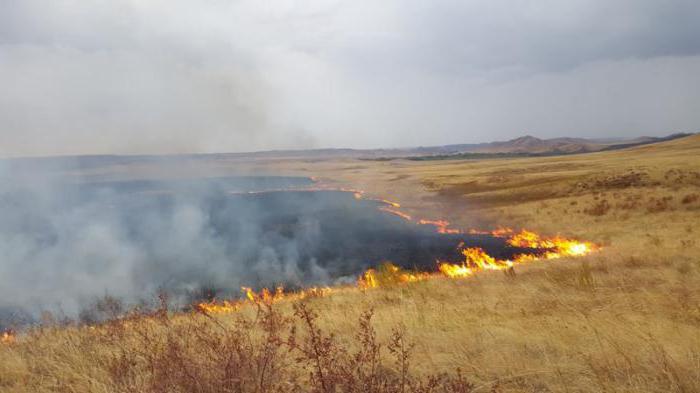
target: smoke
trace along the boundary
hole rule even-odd
[[[437,260],[455,262],[463,260],[458,245],[478,246],[497,258],[510,258],[526,249],[507,246],[505,239],[486,235],[440,234],[431,225],[418,225],[378,209],[384,202],[357,199],[349,192],[299,190],[314,183],[308,178],[265,176],[192,177],[118,180],[110,179],[116,172],[114,164],[131,160],[131,166],[140,166],[143,161],[161,160],[171,170],[195,164],[182,157],[86,157],[0,161],[0,322],[29,320],[47,310],[73,319],[100,298],[113,297],[131,305],[151,302],[161,292],[167,292],[176,306],[183,306],[210,296],[226,297],[239,296],[241,286],[291,288],[352,282],[363,270],[389,260],[402,267],[434,272]]]
[[[88,181],[83,177],[73,177],[61,171],[52,174],[43,170],[21,171],[6,162],[0,165],[0,310],[23,310],[35,315],[44,310],[60,311],[73,316],[100,296],[110,295],[131,303],[154,297],[158,291],[165,290],[181,301],[205,287],[224,293],[238,293],[242,285],[272,285],[279,283],[298,285],[328,281],[328,272],[316,265],[315,260],[304,256],[299,247],[310,250],[319,239],[319,225],[312,210],[302,211],[294,207],[303,201],[293,194],[286,195],[278,211],[271,211],[275,204],[261,203],[259,198],[229,194],[229,192],[281,187],[308,181],[284,178],[241,178],[157,181]],[[290,208],[292,215],[284,227],[272,228],[278,217]]]

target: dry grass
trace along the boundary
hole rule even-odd
[[[494,272],[463,280],[440,279],[367,291],[344,291],[337,295],[309,300],[306,310],[318,313],[317,319],[282,302],[273,313],[261,313],[252,307],[239,314],[209,318],[200,314],[129,320],[94,330],[86,328],[50,328],[33,333],[14,344],[0,346],[0,390],[9,392],[88,391],[236,391],[231,381],[246,381],[248,391],[333,391],[371,391],[379,385],[417,388],[435,380],[436,391],[517,392],[700,392],[700,245],[698,241],[700,214],[700,136],[693,137],[621,151],[576,156],[459,162],[363,162],[362,170],[342,170],[358,163],[325,161],[258,162],[250,165],[293,174],[317,175],[346,186],[366,189],[369,194],[395,199],[412,215],[432,219],[449,218],[461,227],[493,227],[499,225],[531,228],[549,235],[559,233],[603,244],[603,251],[582,259],[539,262],[516,268],[515,276]],[[412,343],[410,367],[405,371],[395,351]],[[275,363],[261,375],[261,367],[272,356]],[[296,326],[294,343],[289,342],[291,326]],[[329,386],[319,382],[332,375]],[[402,344],[395,339],[398,326]],[[454,374],[459,367],[466,378]],[[366,311],[375,310],[371,321]]]

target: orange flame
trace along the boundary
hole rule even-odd
[[[508,237],[507,243],[515,247],[532,248],[536,251],[515,256],[512,260],[501,260],[493,257],[480,248],[466,248],[462,250],[464,261],[456,264],[438,261],[438,272],[449,278],[465,278],[486,270],[508,270],[516,265],[532,261],[584,256],[600,248],[589,242],[582,242],[561,237],[545,238],[533,232],[525,230],[514,234],[510,228],[500,228],[486,233],[500,237]],[[201,303],[195,306],[201,311],[211,314],[221,314],[235,312],[249,304],[270,304],[285,300],[297,300],[313,297],[324,297],[340,291],[345,287],[313,287],[294,292],[285,292],[281,286],[271,290],[264,287],[259,293],[248,287],[242,287],[245,298],[232,301],[216,301]],[[421,281],[436,277],[436,274],[407,271],[389,262],[385,262],[375,269],[368,269],[357,279],[357,288],[368,289]],[[444,224],[449,225],[445,220],[433,222],[422,219],[422,223],[434,225],[439,228]],[[395,211],[386,207],[391,212]]]
[[[259,292],[256,293],[252,288],[246,287],[241,287],[242,291],[246,297],[238,300],[231,300],[204,302],[197,304],[196,308],[200,311],[210,314],[225,314],[238,311],[246,305],[259,304],[272,304],[284,300],[290,300],[292,301],[315,297],[323,297],[338,290],[330,287],[311,287],[295,292],[285,292],[283,287],[279,286],[274,291],[264,288]]]
[[[386,204],[390,205],[395,208],[400,208],[401,206],[399,203],[384,199],[380,199],[379,201]]]
[[[428,273],[414,272],[404,270],[397,266],[389,262],[385,262],[376,269],[369,269],[362,274],[358,279],[357,286],[362,289],[367,289],[381,287],[395,284],[422,281],[431,277]]]
[[[379,210],[395,215],[409,221],[413,218],[409,215],[400,211],[384,206],[383,206],[379,208]]]
[[[447,228],[450,226],[450,222],[446,220],[434,220],[420,219],[417,224],[424,225],[434,225],[438,233],[447,234],[458,234],[462,232],[457,229]]]
[[[470,277],[481,271],[488,270],[510,270],[514,265],[530,261],[583,256],[599,249],[599,247],[589,242],[582,242],[561,237],[546,238],[527,230],[516,233],[510,228],[503,227],[490,231],[482,231],[471,229],[466,233],[488,235],[503,238],[507,238],[506,242],[513,247],[532,248],[534,252],[517,255],[511,260],[500,260],[493,257],[480,248],[467,248],[462,250],[465,260],[457,264],[438,261],[438,273],[450,278]],[[211,314],[235,312],[247,304],[269,304],[284,300],[293,300],[326,296],[339,291],[345,287],[314,287],[295,292],[287,293],[281,286],[272,291],[265,288],[258,293],[247,287],[243,287],[244,299],[231,301],[199,303],[197,309]],[[370,289],[395,284],[408,283],[426,280],[438,276],[434,273],[414,272],[404,270],[387,261],[375,269],[369,269],[357,278],[357,288]],[[354,198],[371,200],[383,203],[379,210],[399,217],[408,221],[414,221],[411,216],[399,210],[401,204],[389,200],[366,197],[363,190],[340,188],[334,188],[317,183],[315,187],[303,189],[307,191],[330,190],[353,193]],[[435,220],[421,219],[415,222],[419,225],[432,225],[440,234],[458,234],[466,232],[459,229],[449,228],[450,222],[446,220]]]
[[[511,268],[514,263],[509,260],[498,260],[489,255],[482,248],[465,248],[462,252],[466,259],[460,264],[454,264],[443,262],[438,262],[438,270],[447,277],[454,278],[473,276],[476,272],[486,270],[505,270]]]
[[[462,252],[466,260],[460,264],[454,264],[443,262],[438,262],[438,269],[443,275],[453,278],[470,276],[481,270],[505,270],[511,268],[516,264],[524,263],[530,261],[568,257],[577,257],[586,255],[598,249],[596,245],[589,242],[582,242],[557,236],[553,238],[544,238],[534,232],[523,230],[519,233],[513,235],[511,229],[506,228],[492,231],[491,235],[502,237],[508,234],[512,234],[507,241],[511,246],[538,249],[541,253],[518,254],[513,260],[497,260],[479,248],[466,248]]]
[[[595,245],[589,242],[582,242],[557,236],[552,238],[544,238],[534,232],[523,230],[521,232],[512,236],[508,239],[508,243],[513,246],[518,247],[542,249],[547,249],[545,256],[549,259],[568,256],[582,256],[598,249]]]
[[[16,338],[16,336],[14,332],[10,330],[3,332],[0,336],[0,343],[5,344],[10,344],[15,342]]]

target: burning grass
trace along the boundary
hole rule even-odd
[[[517,232],[507,228],[502,228],[487,233],[497,237],[507,238],[507,242],[511,246],[534,250],[530,253],[517,254],[512,260],[500,260],[489,255],[483,249],[474,247],[461,249],[465,260],[457,264],[436,260],[436,272],[431,272],[406,270],[390,262],[386,262],[361,274],[357,281],[357,287],[361,289],[370,289],[429,280],[440,277],[453,278],[467,278],[486,270],[503,270],[512,271],[517,265],[534,261],[578,257],[584,256],[600,248],[592,243],[559,237],[545,238],[533,232],[525,230]],[[205,302],[197,304],[197,308],[210,313],[228,313],[238,311],[247,304],[260,302],[271,303],[302,300],[308,298],[327,296],[352,289],[352,287],[312,287],[289,293],[279,286],[273,290],[264,288],[257,293],[249,287],[243,287],[244,298],[237,300],[229,300]],[[443,219],[437,223],[420,220],[421,225],[429,224],[434,225],[439,233],[461,233],[458,229],[445,230],[449,223]]]

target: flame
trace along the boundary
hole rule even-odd
[[[395,208],[400,208],[401,206],[399,203],[392,201],[384,199],[379,199],[380,202],[387,204]]]
[[[430,273],[413,272],[404,270],[390,262],[385,262],[376,269],[367,269],[358,279],[357,286],[362,289],[367,289],[381,287],[396,284],[422,281],[430,278]]]
[[[511,228],[505,227],[501,227],[494,230],[488,231],[479,230],[475,229],[471,229],[467,232],[470,234],[487,235],[491,235],[497,237],[505,237],[510,235],[514,232]]]
[[[556,259],[566,257],[578,257],[586,255],[598,249],[594,244],[561,237],[545,238],[531,231],[523,230],[515,235],[510,228],[501,228],[489,233],[495,236],[504,237],[510,234],[507,243],[515,247],[529,248],[536,249],[538,252],[519,254],[512,260],[500,260],[488,255],[482,248],[466,248],[462,252],[466,259],[460,264],[454,264],[438,261],[438,270],[444,275],[451,278],[468,277],[481,270],[506,270],[511,268],[516,264],[539,260]]]
[[[454,264],[438,262],[438,268],[441,273],[446,276],[450,278],[460,278],[472,276],[475,273],[473,269],[463,264]]]
[[[285,292],[283,287],[279,286],[272,290],[265,288],[256,293],[251,287],[242,287],[241,289],[245,296],[244,298],[236,300],[231,300],[204,302],[200,303],[195,306],[198,310],[210,314],[224,314],[236,312],[247,305],[258,304],[273,304],[285,300],[292,301],[315,297],[323,297],[340,290],[336,288],[324,287],[312,287],[294,292]]]
[[[508,227],[502,227],[489,231],[484,231],[472,229],[466,232],[459,229],[450,228],[451,223],[443,219],[434,220],[422,219],[414,221],[412,216],[399,210],[400,204],[390,200],[367,197],[362,189],[335,188],[322,184],[314,184],[316,186],[295,191],[339,191],[352,193],[355,199],[380,202],[379,210],[422,225],[432,225],[439,234],[457,234],[466,233],[492,236],[506,239],[506,243],[510,246],[533,250],[530,252],[517,255],[511,260],[501,260],[493,257],[480,248],[465,248],[461,251],[465,259],[460,263],[453,263],[438,261],[438,271],[433,273],[407,271],[389,262],[385,262],[375,269],[368,269],[358,277],[356,286],[361,289],[368,289],[397,284],[416,282],[440,276],[451,278],[471,277],[481,271],[490,270],[511,270],[515,265],[532,261],[584,256],[600,248],[592,243],[559,237],[546,238],[524,229],[517,233]],[[296,300],[311,297],[323,297],[337,292],[346,287],[314,287],[294,292],[285,292],[281,286],[271,290],[265,288],[256,293],[251,287],[241,287],[245,297],[238,300],[220,302],[216,301],[201,303],[196,306],[201,311],[212,314],[217,314],[234,312],[249,304],[270,304],[285,300]],[[460,242],[459,249],[465,245]]]
[[[413,218],[409,215],[400,211],[384,206],[383,206],[379,208],[379,210],[395,215],[409,221]]]
[[[200,303],[196,306],[199,310],[209,314],[223,314],[235,312],[239,310],[242,306],[242,302],[234,301],[224,301],[219,303],[214,301],[210,302]]]
[[[377,275],[375,269],[367,269],[358,279],[357,286],[363,289],[379,287],[379,283],[377,279]]]
[[[528,230],[522,230],[516,234],[511,228],[500,228],[490,231],[480,231],[470,230],[469,233],[488,234],[506,239],[507,245],[534,250],[530,252],[517,255],[511,260],[501,260],[490,255],[482,249],[477,247],[463,248],[462,253],[464,260],[460,263],[438,262],[437,273],[417,272],[405,270],[389,262],[385,262],[375,269],[368,269],[358,277],[356,286],[362,290],[427,280],[441,275],[450,278],[464,278],[473,276],[479,272],[487,270],[511,270],[515,265],[540,260],[547,260],[568,257],[581,257],[599,249],[599,247],[589,242],[583,242],[558,236],[550,238],[544,237]],[[195,305],[198,310],[211,314],[221,314],[235,312],[249,304],[273,304],[284,300],[293,301],[313,297],[324,297],[342,290],[346,287],[313,287],[293,292],[286,292],[282,286],[272,290],[264,288],[258,292],[249,287],[241,287],[245,297],[239,300],[206,302]],[[462,233],[458,230],[447,228],[449,222],[445,220],[419,220],[418,224],[436,226],[438,233]],[[385,206],[379,209],[410,220],[410,216]],[[465,244],[460,243],[460,249]]]
[[[0,343],[3,344],[10,344],[15,342],[16,338],[16,336],[14,332],[10,330],[3,332],[0,336]]]
[[[582,256],[598,249],[595,245],[589,242],[582,242],[557,236],[552,238],[544,238],[537,234],[523,229],[521,232],[511,236],[508,240],[508,244],[517,247],[541,249],[546,249],[545,257],[548,259],[570,256]]]
[[[434,220],[420,219],[417,224],[424,225],[434,225],[438,233],[447,234],[458,234],[462,232],[458,229],[448,228],[450,226],[450,222],[446,220]]]
[[[460,264],[454,264],[443,262],[438,262],[438,270],[444,275],[451,278],[468,277],[474,275],[476,272],[486,270],[505,270],[511,268],[515,262],[508,260],[498,260],[486,253],[482,248],[474,248],[465,248],[462,252],[466,259]]]

